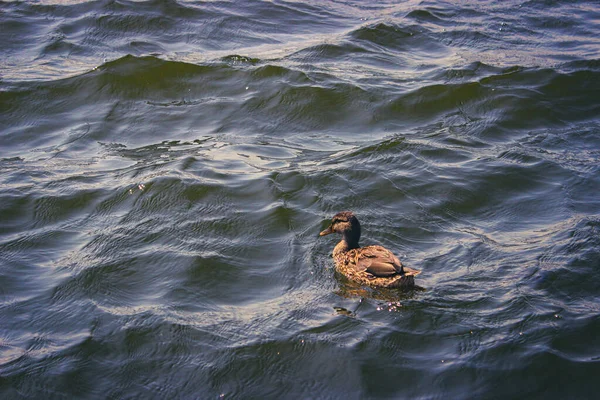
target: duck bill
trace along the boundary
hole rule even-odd
[[[332,229],[332,226],[329,227],[325,230],[321,232],[320,232],[319,236],[323,236],[328,235],[334,232]]]

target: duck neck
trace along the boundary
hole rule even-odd
[[[345,242],[349,250],[357,248],[359,248],[360,231],[356,232],[351,231],[349,232],[344,232],[342,242]]]
[[[355,249],[360,247],[357,238],[353,235],[344,232],[342,240],[335,246],[333,253],[334,256],[338,254],[344,253],[350,250]]]

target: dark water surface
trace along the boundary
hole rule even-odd
[[[595,398],[600,388],[600,7],[597,1],[499,1],[317,2],[57,1],[0,2],[0,398],[333,398]],[[421,272],[418,283],[424,290],[380,291],[357,287],[335,275],[330,254],[336,240],[316,236],[335,212],[352,209],[363,223],[363,244],[384,244]]]

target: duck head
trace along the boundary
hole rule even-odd
[[[344,241],[346,241],[350,248],[355,248],[359,247],[358,244],[361,234],[361,228],[358,220],[351,211],[343,211],[333,216],[330,226],[319,234],[323,236],[333,233],[341,233]]]

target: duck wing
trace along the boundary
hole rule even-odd
[[[375,245],[376,246],[369,246],[358,249],[355,260],[356,267],[360,270],[365,271],[375,276],[383,277],[395,275],[403,272],[402,264],[396,256],[384,247]]]

